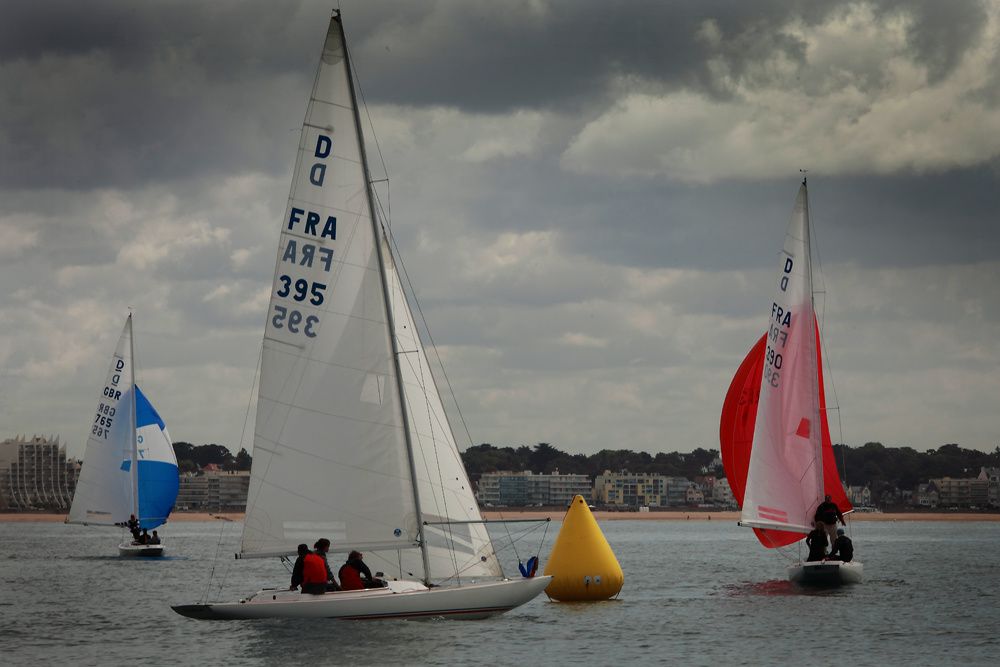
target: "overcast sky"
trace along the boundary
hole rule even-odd
[[[803,168],[808,170],[824,334],[835,439],[857,446],[869,441],[924,450],[948,443],[992,451],[1000,438],[1000,1],[838,2],[374,1],[342,2],[347,36],[390,180],[393,231],[475,444],[516,445],[546,442],[571,453],[624,447],[652,452],[718,448],[719,409],[733,373],[768,321],[775,268]],[[251,447],[253,422],[246,419],[259,351],[278,235],[302,120],[331,8],[327,2],[71,2],[5,5],[0,37],[0,436],[56,434],[80,457],[113,349],[130,306],[135,310],[139,381],[163,417],[174,440]]]

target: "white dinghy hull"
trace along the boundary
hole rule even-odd
[[[172,606],[174,611],[184,616],[201,620],[238,620],[272,618],[327,618],[347,620],[362,620],[443,617],[473,620],[501,614],[527,602],[538,595],[552,580],[548,575],[527,579],[428,588],[417,582],[392,580],[386,588],[333,592],[320,595],[310,595],[282,589],[266,589],[240,602]]]
[[[159,557],[163,555],[164,551],[163,545],[139,545],[126,542],[119,544],[118,550],[121,557]]]
[[[837,586],[847,584],[861,583],[863,578],[863,566],[859,561],[845,562],[831,560],[829,561],[801,562],[788,567],[788,579],[797,584],[817,586]]]

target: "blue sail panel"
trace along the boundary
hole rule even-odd
[[[178,469],[176,465],[157,461],[149,461],[139,460],[137,469],[140,481],[139,488],[139,515],[141,528],[151,530],[163,524],[174,507],[179,487]]]
[[[136,385],[136,435],[139,521],[142,528],[152,529],[164,523],[174,507],[179,487],[178,468],[174,451],[164,423],[151,403]]]
[[[135,387],[136,428],[141,429],[142,427],[155,424],[162,430],[165,429],[165,424],[155,409],[137,385]]]

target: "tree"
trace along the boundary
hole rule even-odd
[[[246,450],[245,448],[241,448],[235,459],[234,466],[236,470],[245,471],[250,470],[252,462],[252,458]]]

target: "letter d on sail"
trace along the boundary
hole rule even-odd
[[[322,159],[329,157],[332,149],[332,141],[327,135],[318,135],[317,142],[314,154],[314,157]],[[312,166],[310,172],[309,179],[312,184],[321,187],[325,178],[326,165],[321,163],[317,163]]]

